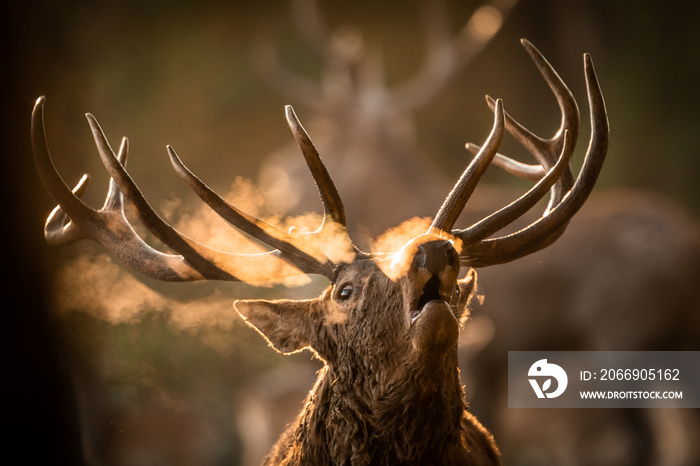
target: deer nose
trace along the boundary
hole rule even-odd
[[[412,262],[412,268],[422,269],[434,274],[438,274],[448,267],[459,267],[459,256],[451,241],[445,240],[433,240],[420,245],[417,249]]]

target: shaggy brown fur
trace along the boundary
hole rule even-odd
[[[476,287],[476,275],[471,269],[465,278],[458,281],[459,259],[449,242],[428,236],[418,250],[408,248],[400,262],[409,265],[406,272],[393,280],[386,276],[375,260],[362,260],[343,266],[333,284],[318,299],[302,301],[237,301],[235,305],[239,312],[280,351],[289,353],[309,346],[326,364],[296,423],[290,426],[264,461],[270,465],[418,465],[422,464],[463,465],[500,464],[498,450],[491,436],[468,411],[459,376],[457,345],[459,327],[467,318],[466,306]]]

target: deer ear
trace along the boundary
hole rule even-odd
[[[470,314],[468,306],[472,298],[476,293],[477,289],[477,275],[475,270],[470,268],[464,278],[457,281],[457,285],[459,289],[459,297],[457,302],[455,315],[461,325],[468,319]]]
[[[283,353],[288,354],[299,351],[312,345],[315,340],[317,330],[322,319],[322,302],[319,298],[307,300],[238,300],[234,302],[234,307],[247,323],[254,328],[267,339],[271,346]]]

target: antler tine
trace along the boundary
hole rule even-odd
[[[571,190],[563,197],[562,201],[553,207],[547,214],[520,231],[503,237],[481,240],[466,250],[461,262],[473,267],[481,267],[508,262],[548,246],[562,234],[570,220],[583,204],[591,192],[601,170],[607,151],[609,135],[609,126],[605,104],[590,55],[584,53],[584,63],[591,122],[591,134],[589,144],[581,170]]]
[[[288,124],[303,154],[304,158],[311,173],[318,189],[324,209],[324,222],[330,220],[345,227],[346,225],[346,218],[344,209],[341,198],[334,183],[321,159],[319,154],[309,136],[299,121],[291,105],[285,106],[285,112]]]
[[[492,130],[484,146],[470,163],[436,215],[430,227],[430,231],[438,230],[447,231],[451,230],[469,198],[476,187],[479,180],[496,154],[504,133],[504,114],[502,102],[499,98],[496,102],[494,113],[494,122]]]
[[[241,254],[225,252],[210,248],[180,232],[160,217],[150,205],[134,181],[112,151],[101,128],[94,117],[88,114],[88,119],[103,163],[123,194],[134,207],[141,222],[153,235],[167,246],[182,255],[185,261],[206,279],[254,282],[266,282],[304,273],[315,273],[330,275],[329,271],[316,261],[309,263],[297,263],[288,259],[280,249],[257,254]],[[295,267],[289,267],[284,261],[288,262]]]
[[[154,249],[141,240],[125,218],[121,196],[114,186],[110,186],[104,205],[99,211],[86,205],[78,198],[87,188],[88,175],[84,175],[73,192],[67,187],[55,168],[47,144],[44,125],[44,111],[45,97],[37,99],[32,115],[31,130],[32,146],[36,168],[44,185],[49,193],[59,205],[52,212],[47,220],[45,232],[47,241],[51,244],[66,244],[84,239],[89,239],[101,244],[126,264],[153,278],[169,281],[187,281],[203,279],[202,275],[187,264],[181,256],[165,254]],[[128,145],[125,138],[120,149],[119,158],[125,161],[128,150]]]
[[[108,210],[110,209],[123,211],[124,207],[124,198],[114,179],[110,178],[108,188],[108,192],[103,208]],[[123,136],[117,156],[119,163],[126,167],[129,149],[129,142],[127,138]]]
[[[47,218],[45,226],[45,237],[48,243],[52,245],[65,245],[83,239],[86,235],[79,233],[77,224],[72,222],[70,218],[61,206],[57,205]],[[108,211],[123,212],[123,197],[112,179],[110,179],[108,191],[101,211]],[[89,177],[86,173],[81,178],[76,186],[73,188],[72,193],[79,199],[85,192],[89,183]],[[124,137],[119,151],[117,156],[121,163],[126,163],[128,151],[128,140]],[[100,212],[83,205],[77,204],[77,208],[83,208],[89,211]]]
[[[47,144],[44,125],[44,111],[45,99],[42,95],[36,102],[32,115],[31,135],[35,163],[41,179],[52,197],[59,203],[48,216],[45,226],[45,237],[48,243],[54,245],[65,245],[91,236],[89,231],[82,227],[83,223],[93,221],[101,212],[110,211],[120,211],[122,199],[120,194],[111,183],[102,209],[98,211],[84,204],[80,198],[86,190],[89,183],[89,178],[87,174],[83,175],[71,192],[55,168]],[[120,148],[119,156],[121,160],[126,161],[128,150],[128,141],[124,139]],[[76,222],[71,221],[72,217]]]
[[[76,226],[65,212],[61,205],[57,205],[48,216],[45,223],[44,234],[47,243],[54,246],[70,244],[83,238]],[[89,183],[89,175],[83,175],[72,191],[78,200],[84,193]]]
[[[307,243],[309,238],[319,234],[333,226],[340,227],[341,240],[357,253],[359,252],[350,239],[346,230],[346,219],[342,201],[328,172],[310,138],[296,116],[291,106],[286,106],[285,111],[288,123],[301,150],[318,189],[324,209],[323,222],[317,231],[309,233],[288,233],[258,218],[248,214],[235,207],[207,186],[186,167],[173,149],[168,146],[168,150],[172,164],[178,174],[195,192],[200,198],[224,219],[235,227],[276,249],[280,257],[294,265],[306,273],[317,273],[331,278],[336,265],[330,257],[339,257],[331,251],[329,255],[321,248],[321,255],[326,257],[316,257],[301,250],[295,245],[299,239]],[[338,231],[334,228],[333,234]]]
[[[291,235],[272,225],[242,211],[231,204],[210,188],[191,172],[182,162],[172,147],[168,146],[168,151],[171,162],[175,170],[197,195],[219,215],[231,225],[272,247],[277,249],[279,256],[306,273],[319,273],[330,278],[333,268],[332,264],[324,263],[302,251],[292,244],[293,239]]]
[[[535,156],[540,163],[548,169],[554,164],[557,159],[564,141],[564,133],[567,129],[571,133],[572,145],[576,145],[578,137],[578,129],[580,125],[580,113],[575,99],[571,91],[545,57],[527,39],[521,39],[521,43],[531,58],[552,91],[556,99],[562,115],[560,127],[552,138],[548,139],[541,138],[530,131],[518,122],[513,117],[506,113],[506,128],[525,148]],[[493,110],[495,103],[491,96],[486,96],[487,103]]]
[[[564,143],[564,132],[569,131],[572,142],[571,148],[575,147],[578,137],[580,122],[580,113],[574,96],[559,75],[540,52],[526,39],[521,39],[521,43],[548,84],[556,99],[562,115],[560,127],[552,138],[548,139],[541,138],[530,131],[506,112],[506,129],[525,149],[532,154],[543,168],[542,173],[550,169],[556,161]],[[500,155],[494,164],[518,176],[530,179],[540,171],[538,167],[519,163],[505,156]],[[550,201],[545,211],[547,212],[560,201],[573,185],[574,177],[571,170],[566,170],[555,184],[550,196]],[[494,101],[490,96],[486,96],[487,103],[493,109],[495,105]]]
[[[464,248],[468,248],[473,244],[495,233],[526,213],[542,198],[568,167],[572,153],[570,133],[566,130],[561,154],[556,164],[527,192],[515,201],[466,229],[462,230],[453,230],[452,234],[462,240]]]
[[[547,172],[542,165],[536,165],[523,163],[497,152],[494,158],[492,164],[520,178],[533,181],[537,181],[544,176]],[[480,146],[470,142],[465,145],[465,148],[475,155],[481,150]]]
[[[196,269],[205,276],[208,263],[200,255],[196,253],[179,232],[157,215],[124,167],[114,154],[99,124],[92,114],[86,114],[100,156],[111,177],[116,183],[120,190],[133,206],[141,221],[152,234],[170,248],[178,252]],[[215,275],[225,275],[219,271]]]
[[[77,219],[88,219],[94,216],[94,210],[84,204],[79,197],[86,189],[89,179],[89,175],[84,175],[74,189],[70,190],[58,173],[51,158],[46,139],[43,116],[44,112],[45,99],[42,95],[36,102],[32,113],[31,128],[31,138],[35,164],[41,180],[49,193],[59,205],[53,210],[47,221],[45,232],[46,239],[52,244],[66,244],[80,239],[84,236],[75,225],[71,225],[67,220],[66,216]]]

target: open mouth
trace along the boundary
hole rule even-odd
[[[433,274],[429,280],[425,284],[421,294],[418,299],[415,309],[410,312],[411,325],[419,318],[426,304],[432,301],[441,301],[448,305],[447,301],[449,298],[442,295],[441,291],[441,282],[437,274]]]

